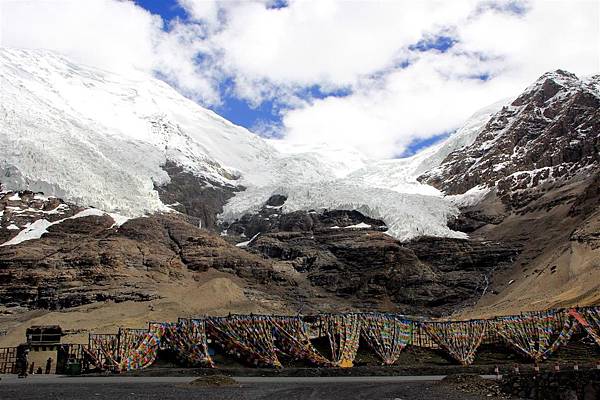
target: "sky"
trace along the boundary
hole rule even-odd
[[[43,48],[57,51],[79,62],[120,73],[141,71],[163,79],[189,98],[260,135],[285,142],[286,146],[346,148],[373,160],[409,156],[451,134],[475,111],[499,100],[514,97],[545,72],[561,68],[583,76],[600,73],[600,1],[507,0],[337,1],[262,0],[230,1],[196,0],[0,0],[0,46],[27,48]]]

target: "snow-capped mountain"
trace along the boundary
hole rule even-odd
[[[146,75],[122,76],[76,64],[51,52],[0,49],[0,277],[0,307],[61,309],[107,300],[145,302],[162,298],[165,292],[179,295],[168,304],[185,304],[179,294],[182,283],[202,283],[209,269],[242,284],[255,312],[279,312],[282,304],[293,312],[305,306],[318,311],[350,309],[440,314],[474,301],[487,302],[495,313],[499,307],[552,307],[597,302],[599,261],[600,192],[599,151],[600,113],[599,78],[580,79],[562,70],[546,74],[512,102],[504,101],[479,111],[445,141],[407,159],[373,161],[345,148],[332,149],[318,144],[299,147],[283,141],[265,140],[190,101],[161,81]],[[545,286],[555,288],[553,295],[543,291]],[[234,305],[222,312],[236,311]]]
[[[400,172],[388,174],[388,168],[372,167],[356,153],[346,157],[343,149],[326,158],[323,149],[299,149],[294,152],[280,143],[283,153],[261,138],[187,99],[162,81],[145,75],[123,76],[77,64],[52,52],[37,50],[0,49],[0,155],[0,181],[5,189],[16,190],[26,189],[62,198],[71,202],[133,217],[174,208],[185,200],[174,194],[167,203],[159,191],[175,179],[164,165],[175,165],[184,174],[194,177],[196,188],[186,187],[191,194],[205,190],[227,188],[236,193],[224,207],[222,219],[230,221],[261,207],[271,195],[279,193],[288,197],[284,210],[353,208],[386,222],[392,235],[403,240],[420,235],[464,237],[462,233],[452,231],[446,227],[447,218],[459,212],[455,206],[442,198],[437,190],[417,182],[412,178],[423,166],[442,158],[444,146],[420,158],[422,165],[400,179],[411,183],[400,188],[395,182],[405,173],[402,166],[407,162],[412,166],[416,159],[389,162]],[[219,196],[216,206],[195,216],[205,225],[213,220],[204,214],[217,213],[231,195]],[[379,179],[361,179],[348,173],[363,167],[382,171]],[[479,118],[470,122],[470,132],[482,123]],[[180,188],[170,190],[180,194]]]
[[[581,173],[593,166],[600,164],[599,146],[600,128],[600,75],[582,79],[566,71],[558,70],[543,75],[511,103],[506,105],[489,120],[477,135],[476,139],[463,148],[448,155],[445,160],[424,173],[419,179],[423,183],[431,184],[448,194],[462,194],[469,190],[483,190],[496,187],[501,195],[517,190],[534,187],[545,182],[568,178]]]

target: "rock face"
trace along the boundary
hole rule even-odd
[[[358,309],[375,309],[411,313],[439,315],[467,302],[485,291],[488,284],[488,275],[495,268],[501,268],[517,255],[518,249],[498,243],[473,241],[445,238],[423,238],[403,244],[381,232],[370,230],[322,230],[310,234],[306,232],[283,232],[261,235],[249,245],[249,250],[286,264],[305,277],[312,285],[321,287],[337,297],[346,299]]]
[[[171,213],[132,219],[119,226],[109,214],[87,215],[75,206],[28,192],[8,192],[0,200],[5,205],[4,224],[17,222],[31,225],[49,215],[58,218],[39,239],[27,240],[15,245],[0,246],[0,299],[3,306],[51,309],[63,309],[101,301],[147,301],[161,297],[150,276],[167,277],[175,282],[187,272],[198,273],[214,270],[233,275],[242,280],[248,290],[270,295],[293,307],[307,310],[373,309],[439,315],[485,292],[490,271],[501,266],[517,254],[517,249],[497,243],[453,239],[425,238],[403,244],[382,232],[385,228],[382,222],[368,218],[355,211],[299,212],[278,215],[277,210],[286,199],[279,197],[271,198],[261,213],[235,223],[229,229],[259,235],[243,249],[228,243],[232,236],[221,237],[199,228],[184,215]],[[39,211],[17,211],[33,209],[36,204]]]
[[[367,217],[357,211],[350,210],[300,211],[288,213],[282,213],[281,209],[287,199],[282,195],[272,195],[256,214],[247,214],[230,224],[223,224],[220,228],[230,235],[250,238],[260,233],[277,232],[309,232],[333,229],[370,229],[384,231],[388,229],[383,221]]]
[[[508,266],[518,254],[518,247],[498,242],[426,237],[403,243],[384,233],[386,227],[383,222],[367,217],[356,211],[345,210],[281,212],[286,197],[277,195],[270,198],[258,213],[246,215],[229,225],[224,226],[227,240],[238,242],[249,251],[271,260],[278,269],[288,271],[300,286],[323,289],[326,293],[320,304],[333,301],[330,308],[335,308],[335,299],[343,299],[355,309],[393,311],[408,313],[440,315],[476,299],[489,288],[491,271]]]
[[[205,177],[196,175],[191,172],[185,170],[179,165],[171,161],[167,161],[163,167],[171,179],[168,183],[161,185],[155,185],[155,190],[157,191],[162,202],[171,208],[188,216],[198,226],[213,230],[217,227],[217,215],[223,211],[223,205],[237,192],[244,189],[243,187],[230,185],[210,180]]]
[[[496,313],[596,303],[600,300],[600,247],[598,242],[600,222],[600,75],[583,80],[570,73],[558,70],[544,75],[508,106],[496,113],[479,133],[474,142],[448,155],[440,165],[422,175],[418,180],[432,185],[449,194],[456,194],[457,204],[462,205],[461,214],[450,223],[452,229],[468,232],[472,239],[497,241],[509,244],[521,250],[511,265],[494,272],[491,288],[478,304],[478,312]],[[475,195],[475,201],[469,201],[470,195]]]

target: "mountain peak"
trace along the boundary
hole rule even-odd
[[[559,179],[567,179],[585,171],[588,166],[598,165],[600,161],[597,151],[598,114],[600,110],[600,98],[593,81],[583,80],[572,74],[561,69],[545,74],[529,87],[509,106],[503,108],[493,116],[471,145],[449,155],[440,166],[418,178],[450,194],[461,194],[473,188],[497,188],[499,195],[511,195],[514,190],[528,188]]]
[[[521,106],[527,103],[533,102],[537,106],[542,106],[547,102],[553,98],[559,93],[566,90],[566,91],[582,89],[585,85],[584,81],[580,80],[576,75],[565,70],[557,69],[558,70],[548,72],[539,77],[533,84],[526,88],[522,94],[511,104],[514,106]]]

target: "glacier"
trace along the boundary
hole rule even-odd
[[[168,159],[195,175],[204,177],[208,182],[244,187],[225,206],[220,218],[227,222],[259,209],[272,194],[285,194],[288,198],[282,211],[321,209],[355,209],[371,217],[382,219],[388,226],[390,234],[403,241],[420,235],[466,237],[463,233],[451,231],[446,224],[447,218],[459,212],[456,206],[433,187],[419,183],[416,178],[419,174],[436,166],[451,152],[472,142],[480,129],[500,106],[495,105],[478,112],[447,140],[410,158],[378,161],[367,159],[355,150],[317,145],[299,146],[276,140],[266,140],[234,124],[183,96],[164,82],[146,74],[132,73],[125,76],[74,63],[60,55],[49,51],[0,48],[0,155],[0,181],[4,189],[15,190],[27,189],[126,217],[136,217],[159,211],[174,212],[158,198],[155,186],[169,182],[169,177],[162,167]]]

